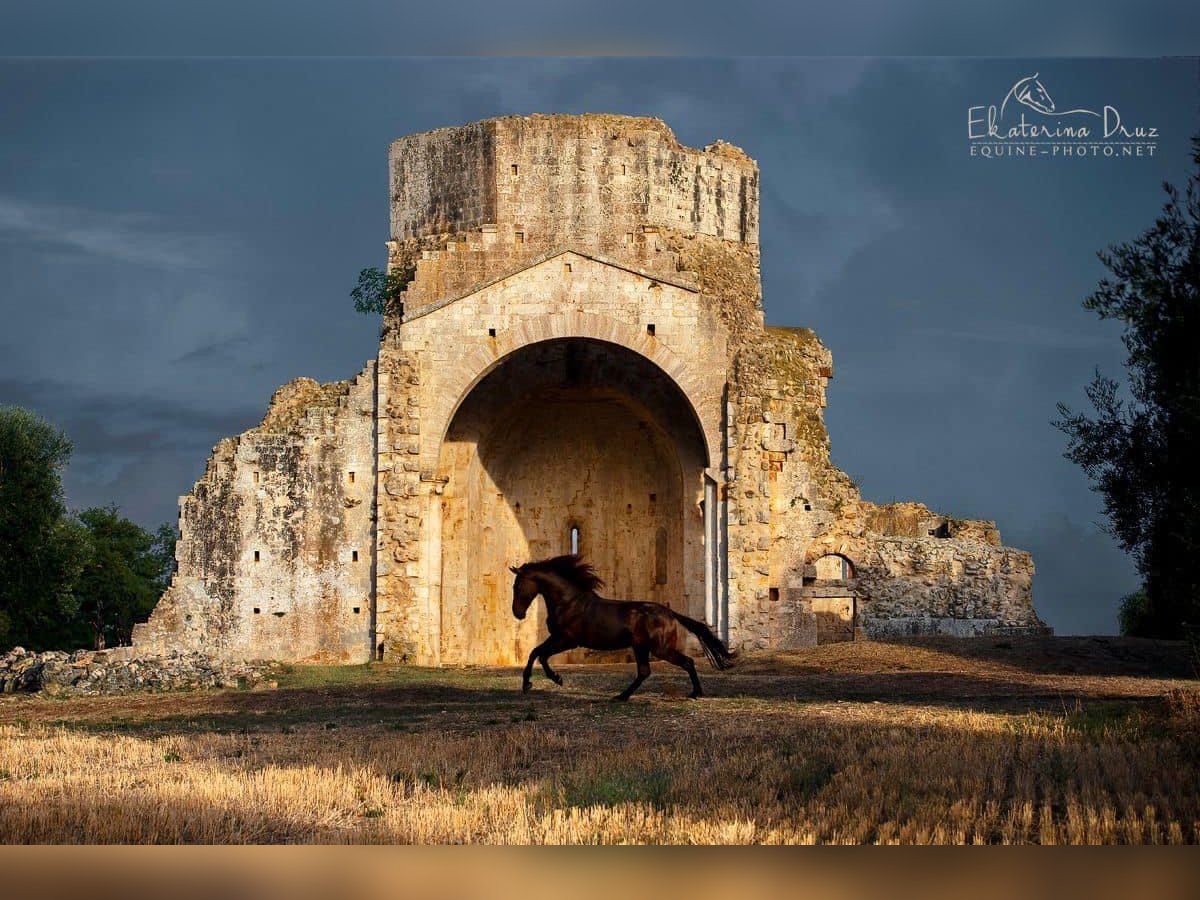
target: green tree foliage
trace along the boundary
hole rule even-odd
[[[60,476],[69,458],[72,445],[63,433],[32,412],[18,407],[0,406],[0,648],[17,644],[40,649],[52,646],[64,636],[64,625],[77,613],[78,605],[73,589],[87,555],[87,536],[82,526],[67,515]]]
[[[1193,138],[1193,170],[1183,194],[1167,183],[1167,200],[1155,224],[1131,242],[1116,244],[1098,256],[1111,273],[1085,301],[1084,307],[1124,324],[1127,382],[1124,386],[1098,372],[1086,391],[1096,415],[1083,415],[1059,403],[1060,418],[1053,423],[1070,438],[1066,457],[1081,466],[1104,499],[1109,531],[1134,559],[1145,586],[1145,610],[1136,616],[1145,635],[1195,638],[1200,631],[1200,437],[1200,138]]]
[[[115,506],[86,509],[78,515],[87,532],[90,552],[77,583],[75,593],[79,600],[74,644],[85,643],[98,649],[129,643],[134,622],[146,620],[169,580],[173,564],[175,532],[169,525],[163,525],[153,534],[120,515]]]
[[[1152,636],[1154,631],[1147,594],[1143,588],[1127,595],[1122,599],[1118,615],[1120,630],[1121,634],[1126,636],[1141,637]]]
[[[360,271],[357,284],[351,293],[357,312],[382,314],[387,313],[394,305],[400,303],[400,296],[411,278],[411,273],[401,272],[389,273],[377,268],[367,268]]]
[[[32,649],[70,649],[128,643],[133,623],[147,616],[169,581],[174,562],[175,528],[165,523],[153,534],[119,515],[115,507],[90,509],[72,517],[65,505],[61,477],[72,450],[67,436],[29,410],[0,405],[0,651],[17,644]]]

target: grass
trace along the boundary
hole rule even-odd
[[[730,673],[701,672],[709,698],[688,702],[686,677],[662,666],[628,705],[607,702],[632,677],[631,666],[563,666],[563,689],[536,676],[534,693],[521,695],[515,669],[430,670],[377,665],[323,668],[284,667],[276,689],[76,698],[0,697],[0,840],[8,842],[827,843],[1200,843],[1200,688],[1180,646],[1120,639],[1015,639],[834,645],[788,654],[750,655]]]

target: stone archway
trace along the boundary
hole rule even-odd
[[[519,664],[544,634],[541,603],[524,623],[512,618],[510,564],[570,552],[573,530],[581,552],[607,581],[606,594],[618,598],[656,600],[700,618],[705,617],[704,474],[708,462],[704,438],[691,407],[678,385],[651,361],[615,343],[576,338],[542,341],[511,353],[464,396],[448,426],[438,459],[437,478],[442,481],[439,598],[440,658],[443,663]]]

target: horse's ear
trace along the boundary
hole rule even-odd
[[[520,570],[516,567],[510,565],[509,567],[510,571],[514,573],[515,574],[520,574]]]

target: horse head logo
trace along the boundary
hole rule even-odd
[[[1099,113],[1092,110],[1080,108],[1060,111],[1044,85],[1039,79],[1039,72],[1032,75],[1023,77],[1016,82],[1005,96],[1000,107],[1000,116],[1002,120],[1008,101],[1015,98],[1017,102],[1044,115],[1051,116],[1062,116],[1083,113],[1098,117]]]
[[[1018,80],[1009,91],[1001,105],[1001,117],[1010,98],[1014,98],[1020,103],[1044,114],[1052,114],[1056,111],[1054,102],[1043,84],[1039,81],[1039,72]]]

